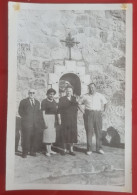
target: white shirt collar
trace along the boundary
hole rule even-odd
[[[34,104],[35,100],[36,99],[33,99],[29,98],[30,102],[33,102]]]
[[[53,100],[51,100],[47,98],[47,99],[49,102],[53,102]]]

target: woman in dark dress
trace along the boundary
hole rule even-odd
[[[47,98],[42,101],[41,108],[43,115],[43,116],[45,127],[43,134],[43,143],[45,144],[46,148],[46,156],[50,156],[50,154],[56,154],[56,152],[52,151],[51,148],[51,144],[55,142],[56,140],[56,131],[55,127],[56,121],[57,109],[57,105],[54,99],[54,95],[56,94],[56,91],[52,88],[47,91]]]
[[[58,123],[61,123],[62,132],[63,136],[64,152],[63,154],[65,155],[66,153],[67,144],[69,144],[69,149],[70,149],[69,153],[72,155],[76,155],[75,154],[73,150],[73,144],[76,143],[77,143],[77,115],[78,107],[77,109],[78,104],[75,97],[73,95],[73,91],[72,87],[68,86],[66,90],[66,96],[61,97],[59,101],[58,109],[58,113],[60,114],[61,121]]]

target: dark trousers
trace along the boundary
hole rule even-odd
[[[38,134],[38,130],[35,126],[33,127],[27,128],[23,128],[22,131],[22,136],[23,142],[22,144],[23,154],[28,154],[28,152],[33,153],[35,153],[37,150]]]
[[[102,116],[100,111],[86,110],[85,109],[85,113],[83,117],[84,117],[84,123],[86,131],[87,139],[87,149],[88,151],[92,151],[92,140],[93,134],[95,131],[96,139],[96,150],[99,151],[97,150],[101,149],[102,143]]]
[[[20,137],[20,133],[18,129],[16,129],[15,140],[15,152],[19,151],[18,150],[19,142],[21,135]]]

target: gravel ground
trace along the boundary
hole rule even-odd
[[[84,146],[78,146],[76,148],[76,156],[72,156],[68,154],[63,157],[60,153],[58,148],[53,149],[59,152],[51,157],[47,157],[41,153],[37,153],[37,157],[28,156],[25,160],[20,156],[20,152],[16,153],[15,158],[15,183],[22,184],[28,183],[53,184],[68,184],[101,185],[124,185],[124,149],[116,148],[104,147],[105,154],[103,155],[93,152],[91,156],[86,156]]]

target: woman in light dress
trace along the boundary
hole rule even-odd
[[[51,156],[51,154],[56,154],[56,152],[52,151],[51,147],[53,142],[54,144],[56,140],[56,124],[57,108],[57,104],[54,99],[56,92],[55,90],[51,88],[47,92],[47,98],[42,101],[41,107],[43,115],[43,116],[45,127],[43,134],[43,143],[45,144],[46,152],[45,156]]]

